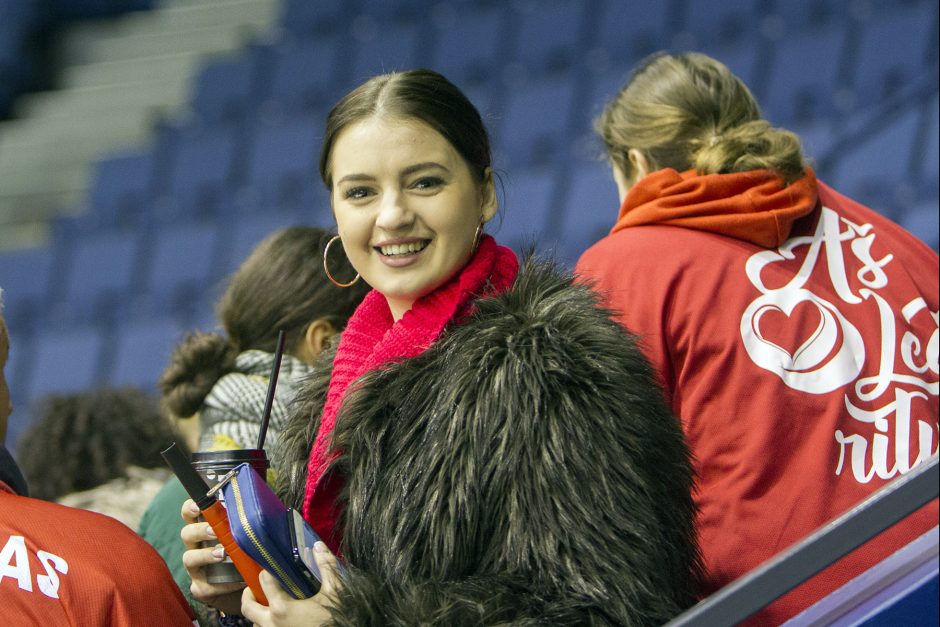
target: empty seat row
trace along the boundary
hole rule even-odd
[[[561,73],[570,79],[585,73],[626,72],[641,56],[660,49],[695,49],[728,55],[730,66],[749,84],[779,124],[804,123],[877,103],[905,83],[936,71],[936,8],[930,2],[898,2],[895,9],[878,13],[849,10],[861,2],[793,3],[812,13],[812,6],[826,5],[833,18],[817,21],[817,28],[787,28],[785,24],[798,22],[796,10],[786,10],[783,17],[765,9],[767,2],[744,0],[719,5],[689,1],[677,16],[666,10],[669,4],[651,0],[641,3],[558,1],[543,3],[443,3],[409,21],[387,23],[366,11],[356,16],[330,5],[322,9],[328,16],[343,15],[340,28],[293,35],[274,43],[251,46],[237,57],[209,63],[193,85],[193,106],[198,115],[209,121],[245,119],[256,113],[310,111],[323,115],[339,95],[368,76],[385,71],[421,66],[439,69],[462,87],[485,88],[512,94],[527,88],[521,79]],[[302,2],[307,9],[290,9],[298,3],[288,3],[283,26],[289,30],[304,19],[294,19],[294,12],[319,11],[318,3]],[[722,36],[723,31],[744,31],[742,36]]]
[[[211,331],[215,326],[211,319],[186,328],[171,317],[155,317],[120,322],[109,328],[88,324],[47,330],[37,334],[22,333],[15,327],[11,327],[11,348],[7,373],[14,405],[26,415],[35,403],[50,394],[76,392],[103,385],[114,386],[131,386],[157,392],[160,374],[167,365],[173,349],[186,333],[196,329]],[[11,421],[7,441],[14,446],[19,433],[28,425],[26,420]]]
[[[154,316],[173,316],[181,323],[205,319],[219,293],[220,282],[230,275],[258,242],[277,228],[298,224],[326,224],[300,212],[269,212],[220,221],[168,224],[147,231],[111,229],[85,233],[60,233],[54,246],[7,252],[0,255],[0,283],[7,292],[6,315],[12,327],[41,331],[73,325],[91,324],[108,325],[116,321]]]

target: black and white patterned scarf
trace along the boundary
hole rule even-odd
[[[258,350],[249,350],[237,355],[234,371],[220,378],[208,395],[200,413],[200,450],[217,450],[237,448],[255,448],[257,444],[270,373],[274,362],[274,354]],[[301,381],[312,372],[312,368],[304,362],[285,353],[281,362],[268,430],[265,439],[265,448],[270,450],[277,441],[277,435],[286,422],[288,413],[287,408]]]

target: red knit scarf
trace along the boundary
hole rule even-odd
[[[375,290],[369,292],[354,313],[342,335],[334,361],[328,392],[321,419],[321,425],[310,454],[303,512],[305,517],[335,553],[339,549],[340,535],[335,527],[338,512],[334,502],[342,486],[342,479],[333,473],[324,473],[338,453],[330,450],[330,440],[341,404],[350,385],[366,373],[391,362],[414,357],[422,353],[437,339],[448,323],[458,321],[468,313],[470,301],[479,296],[495,295],[504,291],[514,282],[519,266],[516,256],[510,249],[497,245],[491,236],[485,236],[468,264],[446,284],[417,300],[398,322],[394,321],[385,297]]]

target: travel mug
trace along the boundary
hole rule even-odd
[[[191,464],[209,486],[213,487],[220,482],[227,473],[240,464],[247,462],[262,478],[266,478],[269,462],[264,449],[233,449],[231,450],[207,451],[194,452],[191,458]],[[240,582],[244,580],[227,555],[225,560],[215,564],[211,564],[206,567],[207,582],[214,584]],[[221,489],[216,494],[225,506]],[[215,546],[215,543],[204,543],[204,546]]]

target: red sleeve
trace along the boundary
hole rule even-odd
[[[113,518],[52,503],[0,492],[0,605],[6,624],[62,624],[122,627],[145,625],[192,627],[194,619],[193,613],[159,554],[132,530]]]

